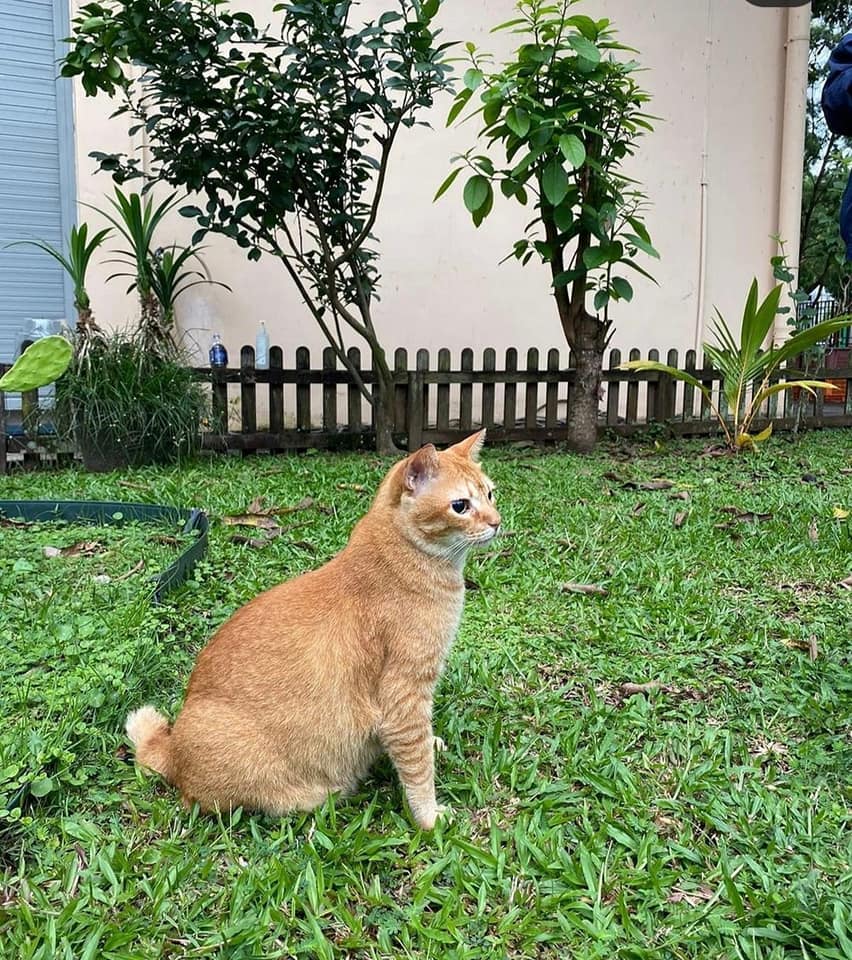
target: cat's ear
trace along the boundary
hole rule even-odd
[[[487,430],[483,429],[451,447],[450,450],[458,453],[469,458],[478,463],[480,451],[484,445]]]
[[[405,463],[404,474],[404,486],[408,490],[416,493],[438,473],[439,465],[437,450],[433,444],[427,444],[411,455]]]

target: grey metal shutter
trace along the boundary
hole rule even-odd
[[[70,81],[57,79],[61,40],[69,34],[67,0],[0,0],[0,361],[7,362],[15,357],[32,318],[73,319],[70,286],[60,266],[44,252],[27,246],[5,249],[9,242],[24,239],[41,239],[62,248],[74,216],[73,126]]]

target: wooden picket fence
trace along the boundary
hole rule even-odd
[[[559,349],[549,349],[543,358],[535,347],[528,350],[522,365],[516,348],[506,350],[499,367],[496,350],[486,347],[477,366],[473,349],[462,350],[455,365],[450,350],[440,349],[434,359],[426,349],[417,350],[411,367],[406,349],[394,353],[394,433],[399,444],[412,450],[425,442],[449,443],[485,425],[493,443],[524,441],[554,443],[565,439],[575,373],[570,361],[563,367]],[[304,346],[295,350],[293,366],[285,366],[283,349],[271,347],[267,369],[256,369],[254,349],[248,345],[240,350],[240,366],[221,369],[195,368],[196,376],[211,387],[212,417],[201,439],[206,450],[271,451],[368,448],[374,443],[371,408],[331,348],[324,349],[320,368],[313,368],[310,351]],[[611,349],[606,358],[600,430],[623,436],[640,434],[652,428],[681,436],[711,435],[718,429],[708,404],[695,389],[661,373],[618,370],[623,354]],[[805,402],[801,423],[807,427],[852,427],[852,364],[849,349],[831,352],[828,367],[811,375],[834,382],[835,390]],[[74,450],[19,429],[4,431],[4,397],[0,393],[0,473],[5,472],[7,453],[33,467],[43,461],[69,462]],[[772,420],[778,430],[793,426],[793,395],[786,393],[772,397],[764,406],[757,428]],[[686,352],[682,366],[719,397],[719,374],[708,366],[697,368],[695,351]],[[38,393],[22,396],[23,424],[38,422]],[[360,350],[351,347],[347,355],[368,386],[376,382],[371,370],[362,370]],[[678,351],[668,350],[664,361],[678,367]],[[797,372],[790,367],[779,376],[795,380]],[[647,359],[660,360],[659,351],[649,350]],[[626,359],[639,359],[640,351],[633,349]]]
[[[550,443],[565,440],[575,372],[570,363],[562,367],[559,349],[549,349],[543,360],[537,348],[528,349],[522,366],[516,348],[507,349],[499,368],[495,349],[486,348],[477,367],[473,349],[462,349],[456,366],[448,349],[439,350],[434,360],[427,349],[417,350],[411,369],[407,350],[397,349],[394,355],[394,432],[400,442],[411,450],[426,442],[449,443],[484,425],[492,442],[532,441]],[[268,369],[256,369],[254,349],[247,345],[241,349],[239,366],[225,369],[196,368],[197,377],[211,383],[213,421],[203,443],[209,449],[253,450],[336,449],[370,446],[373,432],[370,411],[353,379],[329,347],[323,350],[321,368],[313,368],[310,351],[304,346],[295,351],[293,366],[285,366],[282,348],[270,349]],[[718,430],[708,404],[697,390],[661,373],[619,370],[623,359],[619,349],[608,352],[604,374],[605,398],[599,423],[601,430],[624,436],[636,435],[654,424],[677,436],[706,435]],[[837,386],[827,397],[807,398],[801,423],[808,426],[852,426],[852,364],[846,351],[838,367],[819,371],[811,376],[830,378]],[[779,430],[793,426],[793,398],[789,393],[773,396],[763,407],[761,424],[772,419]],[[718,396],[720,385],[718,372],[707,366],[697,368],[695,351],[686,352],[682,366]],[[373,371],[362,369],[360,350],[351,347],[347,356],[368,386],[374,383]],[[258,430],[258,397],[264,391],[268,425]],[[677,350],[669,350],[663,361],[676,368],[680,362]],[[797,379],[793,367],[780,372],[782,378]],[[659,351],[649,350],[647,359],[660,360]],[[634,348],[625,359],[640,359],[640,352]]]

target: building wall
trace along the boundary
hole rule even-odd
[[[784,88],[786,11],[754,7],[743,0],[662,0],[650,5],[629,0],[588,0],[580,9],[593,16],[608,15],[647,68],[642,81],[653,97],[650,111],[661,118],[632,161],[629,172],[641,180],[652,203],[646,219],[662,260],[648,262],[658,285],[639,280],[632,304],[616,305],[614,346],[687,350],[701,342],[714,305],[735,321],[753,275],[766,286],[772,280],[768,264],[778,227],[779,159]],[[381,240],[383,285],[375,319],[388,348],[492,347],[565,346],[548,286],[548,268],[535,264],[500,263],[524,228],[525,210],[498,200],[492,216],[476,231],[462,205],[460,184],[435,205],[431,198],[449,169],[451,156],[471,146],[473,124],[446,131],[444,121],[450,103],[449,96],[434,109],[433,128],[405,131],[391,166],[378,233]],[[214,276],[232,287],[233,293],[214,287],[192,289],[181,306],[180,323],[206,348],[211,331],[220,331],[233,357],[242,343],[251,342],[261,319],[291,360],[297,344],[321,349],[323,341],[280,266],[269,257],[254,265],[226,238],[209,237],[205,258]],[[76,90],[78,199],[99,204],[112,186],[107,175],[94,173],[89,151],[140,148],[128,142],[123,122],[109,119],[110,101],[86,98]],[[512,16],[513,0],[447,0],[442,16],[446,39],[469,39],[498,54],[509,49],[510,37],[489,35],[489,27]],[[135,307],[121,283],[104,284],[108,266],[95,266],[91,294],[99,321],[117,326],[133,318]],[[176,216],[162,242],[187,241],[194,225]],[[262,19],[272,2],[241,0],[240,5]],[[386,0],[364,0],[364,13],[387,7]]]

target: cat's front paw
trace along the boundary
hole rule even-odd
[[[447,746],[445,742],[441,737],[437,736],[433,736],[433,747],[435,751],[440,752],[446,752]]]
[[[430,831],[434,829],[436,822],[439,817],[446,818],[450,812],[450,807],[440,804],[436,804],[435,806],[427,810],[416,813],[415,818],[419,827],[424,830]]]

